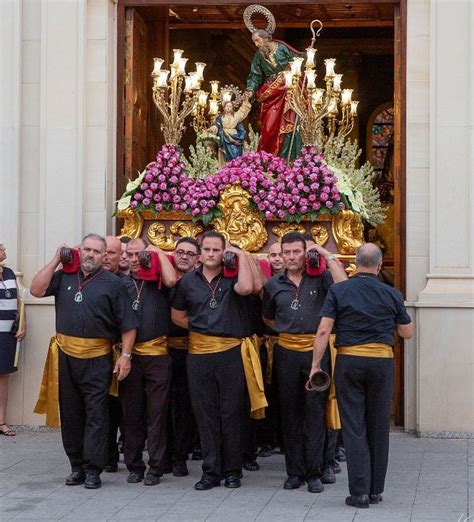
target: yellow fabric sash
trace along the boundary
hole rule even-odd
[[[315,333],[307,334],[302,334],[280,333],[278,339],[278,345],[283,348],[295,351],[302,352],[308,352],[313,350],[313,346],[315,337]]]
[[[44,367],[42,380],[40,388],[39,397],[33,412],[40,414],[46,414],[46,426],[52,428],[57,428],[60,426],[59,417],[59,349],[71,356],[84,359],[106,355],[112,351],[112,344],[110,340],[97,338],[85,339],[58,334],[51,338]]]
[[[267,354],[266,378],[265,380],[266,384],[272,384],[273,360],[274,348],[276,343],[278,342],[278,336],[270,335],[264,335],[264,343],[266,348]]]
[[[187,336],[184,336],[180,337],[169,337],[168,340],[168,345],[170,348],[184,350],[188,350],[189,346],[189,337]]]
[[[132,354],[135,355],[160,356],[168,354],[168,343],[167,336],[160,336],[160,337],[147,341],[139,343],[135,343],[132,350]]]
[[[329,340],[329,345],[331,366],[331,370],[330,374],[331,378],[331,382],[329,392],[326,408],[326,427],[335,430],[341,429],[341,425],[338,407],[336,397],[336,391],[334,377],[337,351],[334,345],[335,341],[335,335],[330,335]]]
[[[348,355],[365,357],[384,358],[393,358],[393,351],[391,346],[387,344],[381,343],[366,343],[366,344],[347,346],[337,347],[337,353],[341,355]]]
[[[218,353],[226,351],[239,345],[241,346],[241,354],[248,392],[250,399],[251,412],[250,417],[257,419],[264,418],[265,414],[264,408],[268,406],[264,393],[264,389],[262,373],[259,355],[259,341],[257,336],[247,337],[243,339],[211,336],[195,332],[190,332],[189,337],[189,353],[196,355]]]

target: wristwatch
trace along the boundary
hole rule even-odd
[[[127,353],[123,352],[122,351],[121,356],[123,356],[129,358],[131,361],[132,357],[132,354]]]

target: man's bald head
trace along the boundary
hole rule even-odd
[[[106,236],[105,240],[106,244],[106,252],[104,257],[103,266],[104,269],[113,273],[117,273],[121,257],[121,243],[119,238],[115,236]]]
[[[356,265],[359,270],[362,268],[366,269],[370,269],[370,271],[376,271],[378,274],[382,261],[383,257],[381,249],[376,245],[372,243],[365,243],[359,247],[356,253]]]

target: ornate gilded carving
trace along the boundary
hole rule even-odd
[[[320,225],[318,224],[311,227],[310,231],[313,238],[316,243],[322,246],[324,246],[327,241],[328,241],[329,237],[329,233],[325,226],[324,225]]]
[[[199,233],[203,232],[203,227],[195,224],[191,222],[186,222],[178,221],[180,222],[175,222],[171,225],[170,230],[171,233],[180,237],[191,237],[196,239]]]
[[[345,210],[338,213],[333,217],[332,226],[332,231],[339,253],[345,255],[354,254],[358,247],[361,246],[364,241],[363,234],[363,225],[359,215],[349,210]]]
[[[305,229],[303,225],[294,223],[288,224],[290,223],[280,223],[279,225],[272,227],[272,233],[280,240],[286,233],[290,232],[295,231],[299,232],[303,234],[305,233]]]
[[[221,195],[218,205],[223,214],[223,216],[212,221],[211,225],[225,236],[228,241],[247,251],[257,251],[267,242],[268,236],[263,222],[256,211],[250,210],[248,202],[250,194],[237,184],[226,188]]]
[[[166,235],[166,225],[160,222],[155,222],[150,225],[147,231],[147,236],[150,242],[154,245],[164,250],[173,250],[175,246],[175,241],[171,235]]]
[[[116,217],[124,219],[124,224],[118,236],[127,236],[133,239],[140,237],[142,231],[143,225],[143,219],[141,215],[130,208],[116,212]]]

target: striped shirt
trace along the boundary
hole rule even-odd
[[[17,300],[18,294],[15,275],[13,271],[7,267],[3,267],[3,282],[0,278],[0,333],[10,332],[14,320],[18,309],[18,302]]]

